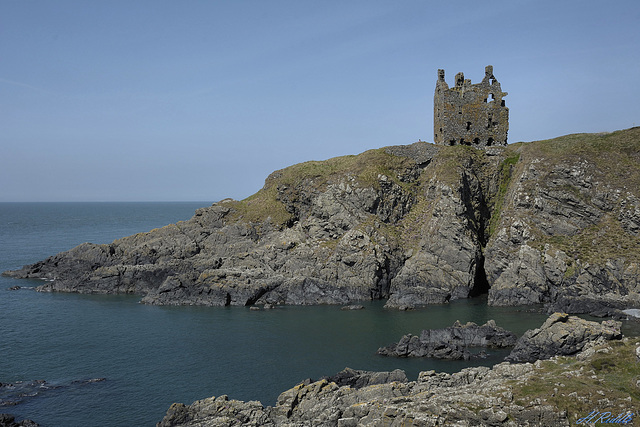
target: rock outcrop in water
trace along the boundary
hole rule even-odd
[[[532,362],[557,356],[572,355],[581,351],[590,343],[600,340],[604,341],[622,338],[621,323],[614,320],[608,320],[601,323],[591,322],[574,316],[570,316],[564,313],[553,313],[540,328],[528,331],[519,339],[511,353],[505,360],[512,362]]]
[[[468,360],[474,356],[469,350],[469,347],[487,347],[498,348],[511,347],[516,343],[517,337],[511,332],[496,325],[495,321],[491,320],[479,326],[471,321],[464,325],[456,321],[453,326],[441,329],[423,330],[419,337],[408,334],[402,337],[399,342],[378,349],[377,354],[386,356],[405,357],[426,357],[453,360]]]
[[[408,308],[488,293],[490,305],[548,304],[551,310],[611,315],[640,304],[640,127],[608,134],[576,134],[550,140],[481,149],[463,146],[445,147],[426,143],[389,147],[320,162],[306,162],[270,174],[260,192],[243,201],[225,200],[197,211],[192,219],[102,245],[85,244],[5,275],[21,278],[39,278],[48,280],[39,290],[90,293],[134,293],[143,295],[143,302],[151,304],[247,305],[260,304],[348,304],[356,301],[385,298],[389,307]]]

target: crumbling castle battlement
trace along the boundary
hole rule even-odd
[[[507,144],[508,122],[508,110],[503,99],[508,93],[501,90],[501,86],[493,74],[493,66],[489,65],[485,67],[485,76],[480,83],[472,84],[470,80],[464,78],[462,71],[455,76],[455,86],[450,88],[444,79],[445,71],[439,68],[434,98],[434,143],[442,145],[469,145],[481,147],[494,146],[498,145],[503,146]]]

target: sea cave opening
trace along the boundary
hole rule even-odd
[[[489,282],[488,282],[484,265],[485,261],[484,255],[479,255],[476,261],[476,266],[473,286],[469,293],[469,298],[472,298],[487,294],[490,288]]]

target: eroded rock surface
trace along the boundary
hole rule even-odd
[[[18,422],[16,421],[14,416],[9,414],[0,414],[0,427],[37,427],[40,425],[32,420],[26,419],[22,420]]]
[[[600,323],[589,321],[563,313],[553,313],[540,328],[529,330],[519,339],[511,353],[505,360],[512,362],[532,362],[557,356],[573,355],[583,350],[589,343],[601,340],[621,339],[621,322],[613,320],[607,320]]]
[[[244,402],[230,399],[226,396],[214,397],[195,402],[191,405],[173,404],[158,427],[197,426],[203,427],[218,426],[354,426],[411,425],[434,426],[442,425],[461,426],[480,425],[529,426],[569,426],[565,412],[541,402],[523,406],[514,403],[509,380],[525,381],[536,374],[536,366],[529,364],[514,365],[503,363],[491,369],[485,367],[469,368],[454,374],[447,374],[430,371],[421,373],[417,381],[407,382],[393,382],[363,387],[358,389],[348,386],[340,386],[325,379],[308,384],[301,384],[281,394],[275,407],[264,407],[258,402]]]
[[[638,194],[632,187],[638,185],[638,170],[636,166],[640,155],[637,139],[640,135],[640,127],[619,133],[595,135],[577,134],[523,146],[518,164],[513,167],[509,185],[505,187],[500,216],[492,218],[494,229],[486,248],[485,269],[490,284],[489,303],[495,305],[516,305],[528,303],[543,303],[549,305],[549,310],[573,313],[589,313],[597,316],[620,315],[620,310],[638,306],[640,243],[637,226]]]
[[[401,382],[399,383],[409,382],[404,371],[397,369],[390,372],[376,372],[359,370],[355,370],[348,367],[331,377],[322,378],[341,386],[347,386],[357,389],[373,385],[384,384],[394,382]]]
[[[428,357],[453,360],[469,359],[474,355],[469,351],[469,347],[489,347],[498,348],[511,347],[516,343],[517,337],[511,332],[496,325],[494,321],[490,320],[482,326],[471,322],[464,325],[456,321],[453,326],[441,329],[423,330],[419,337],[408,334],[402,337],[399,342],[378,349],[377,354],[386,356],[405,357]]]

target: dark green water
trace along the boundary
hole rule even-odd
[[[243,307],[210,308],[196,307],[160,307],[140,305],[137,297],[37,293],[31,289],[8,291],[9,286],[34,287],[40,282],[14,280],[2,277],[0,283],[0,384],[43,379],[57,388],[42,389],[13,406],[0,406],[0,411],[35,420],[44,426],[152,426],[162,418],[170,404],[177,401],[187,403],[214,395],[226,394],[235,399],[256,400],[272,405],[280,393],[304,379],[332,375],[347,366],[356,369],[381,370],[404,369],[411,380],[422,370],[457,371],[470,363],[388,358],[375,355],[377,348],[392,343],[407,333],[418,334],[422,329],[448,327],[456,320],[482,323],[490,319],[519,335],[527,329],[539,326],[547,316],[528,309],[487,307],[485,299],[480,298],[405,312],[383,309],[383,302],[367,303],[364,310],[344,311],[335,306],[285,307],[272,310],[253,311]],[[195,209],[205,203],[98,203],[74,204],[0,204],[0,270],[13,269],[86,241],[105,243],[120,237],[189,218]],[[507,354],[494,351],[489,358],[473,363],[494,364]],[[95,378],[106,378],[99,382],[84,382]]]

